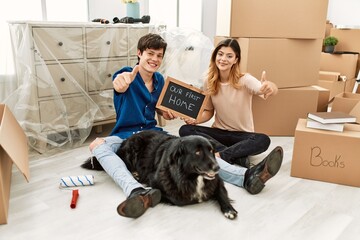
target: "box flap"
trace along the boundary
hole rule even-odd
[[[29,181],[30,175],[28,157],[28,152],[27,139],[25,134],[23,130],[7,106],[3,104],[0,104],[0,107],[2,114],[0,122],[0,145],[7,154],[18,168],[23,174],[28,182]]]
[[[341,80],[340,78],[341,74],[340,72],[324,71],[319,71],[319,80],[333,81],[337,81]]]
[[[347,113],[351,113],[350,112],[360,100],[360,94],[351,93],[345,92],[347,93],[341,93],[335,96],[333,100],[332,110],[330,111],[339,111]]]
[[[357,120],[356,118],[356,122],[360,124],[360,100],[350,112],[350,115],[356,116]]]

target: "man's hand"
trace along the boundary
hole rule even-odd
[[[131,72],[124,72],[120,74],[117,75],[113,82],[113,86],[116,92],[121,93],[125,92],[131,83],[132,83],[136,76],[139,71],[139,67],[137,64],[133,69],[133,71]]]
[[[163,116],[165,120],[172,120],[177,118],[177,117],[172,111],[168,110],[166,111],[162,111],[162,116]]]

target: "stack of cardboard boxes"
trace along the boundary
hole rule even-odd
[[[330,90],[330,100],[336,95],[343,92],[352,92],[356,77],[356,70],[359,57],[358,58],[359,54],[354,52],[341,53],[341,52],[334,54],[321,52],[320,64],[319,79],[318,85],[326,88]],[[340,77],[336,80],[332,78],[327,78],[331,75],[335,73],[339,73],[342,78]],[[336,46],[336,51],[338,51],[338,46]],[[360,42],[360,34],[358,40]],[[326,74],[323,72],[327,72]]]
[[[255,0],[227,0],[218,2],[217,23],[217,31],[215,39],[215,44],[227,37],[237,38],[242,51],[241,72],[248,72],[257,78],[261,78],[262,71],[266,71],[268,80],[276,83],[279,88],[279,93],[265,101],[259,97],[253,97],[253,110],[255,131],[277,136],[293,136],[298,119],[306,117],[307,112],[326,111],[326,105],[329,95],[329,90],[313,86],[318,83],[318,77],[320,65],[320,57],[323,38],[325,34],[328,0],[313,1],[309,0],[298,1],[292,0],[275,0],[271,1]]]
[[[306,119],[300,119],[296,128],[291,172],[291,176],[323,181],[353,186],[360,187],[360,174],[359,176],[360,164],[359,157],[360,129],[360,94],[352,93],[354,86],[357,73],[359,70],[359,60],[360,44],[360,30],[351,29],[353,30],[337,29],[330,27],[327,34],[337,37],[339,41],[334,54],[326,53],[321,53],[319,77],[319,81],[318,85],[322,86],[330,90],[330,103],[331,111],[335,111],[344,112],[357,117],[357,124],[346,124],[343,132],[339,133],[306,128]]]

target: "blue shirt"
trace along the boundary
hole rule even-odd
[[[116,113],[116,123],[110,134],[112,136],[117,136],[124,139],[139,131],[146,130],[162,130],[162,128],[156,127],[157,123],[155,116],[156,104],[164,85],[164,77],[156,71],[153,76],[153,91],[150,93],[145,84],[140,74],[138,72],[134,80],[129,86],[127,90],[123,93],[119,93],[114,90],[114,105]],[[123,72],[132,72],[132,67],[125,67],[117,71],[113,76],[113,81],[117,75]]]

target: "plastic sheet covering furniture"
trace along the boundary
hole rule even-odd
[[[105,25],[98,23],[35,22],[9,22],[11,36],[18,83],[18,88],[6,101],[23,128],[29,140],[29,146],[42,153],[54,149],[72,148],[81,144],[86,140],[93,126],[98,126],[116,121],[113,103],[112,74],[124,66],[134,66],[137,62],[137,42],[140,37],[155,30],[153,26],[146,24],[117,24]]]

